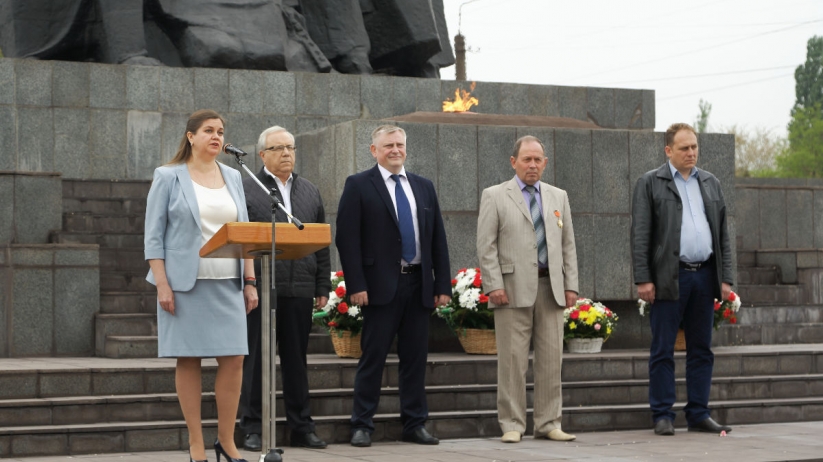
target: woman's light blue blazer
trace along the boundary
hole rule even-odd
[[[145,260],[164,259],[166,276],[172,290],[184,292],[191,290],[195,284],[199,268],[199,251],[201,247],[202,233],[199,209],[192,180],[185,163],[163,166],[155,169],[152,185],[148,194],[145,224],[144,247]],[[217,162],[229,191],[237,207],[238,213],[238,221],[247,222],[248,216],[240,172]],[[238,259],[240,274],[238,290],[243,290],[243,259]],[[153,273],[149,270],[146,280],[152,284],[157,285]]]

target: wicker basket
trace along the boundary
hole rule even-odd
[[[360,343],[361,339],[361,334],[359,334],[352,336],[351,331],[330,329],[329,331],[335,352],[339,358],[361,358],[362,352]]]
[[[470,329],[459,329],[455,332],[465,352],[471,354],[496,355],[497,351],[495,337],[495,331],[491,329]]]
[[[675,351],[686,351],[686,346],[685,333],[683,329],[679,329],[676,338],[674,348]]]
[[[603,342],[603,338],[571,338],[566,340],[569,353],[599,353],[601,350]]]

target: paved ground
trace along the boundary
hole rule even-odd
[[[348,445],[332,445],[324,450],[306,450],[285,448],[283,460],[287,462],[408,462],[414,461],[437,462],[464,462],[619,461],[712,461],[735,462],[780,461],[823,461],[823,422],[791,423],[737,426],[727,437],[689,432],[679,428],[674,437],[657,437],[651,430],[633,431],[579,433],[576,442],[564,443],[526,438],[520,444],[503,444],[497,439],[463,439],[442,441],[439,446],[423,446],[401,443],[377,443],[369,448],[355,448]],[[188,456],[182,451],[5,459],[10,462],[54,462],[72,460],[79,462],[115,461],[120,462],[185,462]],[[245,452],[248,462],[256,462],[260,455]]]

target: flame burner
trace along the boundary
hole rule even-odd
[[[562,117],[518,115],[484,114],[471,112],[452,113],[442,112],[415,112],[408,114],[394,117],[387,119],[402,122],[442,124],[486,125],[505,126],[547,127],[562,128],[596,129],[602,128],[591,122]]]

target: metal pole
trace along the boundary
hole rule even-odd
[[[272,338],[271,288],[271,256],[265,253],[261,258],[261,299],[261,322],[262,384],[262,447],[268,449],[273,447],[275,426],[272,418],[273,400],[275,393],[274,367],[273,355],[276,338]],[[264,452],[260,457],[261,462],[267,458]]]

